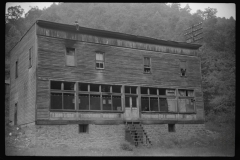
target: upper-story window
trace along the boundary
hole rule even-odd
[[[29,68],[33,67],[32,66],[32,46],[29,50]]]
[[[96,52],[96,69],[104,69],[104,53],[102,52]]]
[[[178,98],[179,96],[178,103],[178,109],[180,113],[187,112],[195,112],[194,103],[195,103],[194,96],[194,90],[190,90],[180,89],[178,91]]]
[[[15,64],[15,78],[18,78],[18,59]]]
[[[75,48],[71,48],[67,47],[66,50],[66,65],[69,66],[75,66]]]
[[[151,73],[151,61],[150,57],[144,57],[144,73]]]
[[[180,72],[182,77],[186,76],[186,61],[180,61]]]

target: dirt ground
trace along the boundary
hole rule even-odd
[[[133,151],[116,150],[98,149],[85,149],[83,150],[79,149],[75,149],[67,147],[49,148],[43,148],[37,147],[25,148],[7,147],[5,148],[5,152],[6,156],[219,156],[230,157],[234,156],[234,148],[230,148],[206,147],[194,147],[188,148],[190,147],[179,148],[175,147],[171,148],[163,148],[159,147],[153,148],[144,148],[142,147],[138,148],[134,148]]]

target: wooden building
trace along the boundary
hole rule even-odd
[[[166,130],[177,133],[179,128],[183,128],[187,126],[204,126],[204,115],[203,96],[201,86],[201,62],[197,52],[201,45],[155,39],[151,38],[101,30],[81,27],[76,25],[70,25],[38,20],[30,28],[18,43],[10,52],[11,57],[10,82],[10,119],[13,125],[21,125],[32,124],[36,127],[40,126],[50,129],[59,126],[63,127],[67,126],[80,133],[85,132],[91,134],[91,130],[107,127],[120,127],[121,132],[127,140],[132,139],[127,137],[133,137],[132,141],[136,141],[134,135],[142,137],[138,140],[142,142],[143,136],[137,132],[138,128],[149,142],[155,141],[157,133],[161,130]],[[121,140],[122,135],[118,133]]]

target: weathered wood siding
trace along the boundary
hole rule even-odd
[[[195,55],[195,52],[182,51],[178,53],[166,53],[160,50],[156,51],[158,47],[151,46],[150,44],[143,44],[131,42],[126,42],[122,40],[110,40],[106,38],[100,38],[98,37],[69,34],[61,31],[50,31],[38,29],[38,67],[37,71],[38,77],[38,104],[37,115],[39,119],[46,119],[50,118],[49,113],[49,80],[58,80],[73,81],[107,84],[134,85],[156,87],[179,88],[188,88],[197,89],[201,88],[200,58]],[[65,53],[66,47],[71,47],[75,48],[76,58],[76,67],[70,67],[66,66]],[[95,65],[96,51],[101,51],[105,53],[105,70],[96,70]],[[143,57],[147,56],[151,57],[151,66],[152,74],[143,74]],[[180,77],[180,60],[185,60],[187,63],[187,70],[186,77]],[[202,118],[203,105],[198,103],[197,108],[199,112],[198,114],[188,119],[195,119]],[[175,114],[166,116],[174,119],[179,118]],[[70,40],[71,37],[79,40]],[[197,94],[201,93],[201,90],[196,93]],[[201,99],[202,95],[197,97]],[[141,49],[144,45],[146,48]],[[197,100],[201,103],[202,100]],[[103,44],[99,43],[102,41]]]
[[[17,118],[18,125],[30,123],[35,121],[36,87],[36,47],[37,49],[36,42],[36,25],[34,24],[27,32],[26,34],[16,46],[11,50],[10,55],[10,108],[9,106],[10,121],[14,122],[14,111],[15,103],[19,104],[18,105]],[[33,67],[29,68],[29,50],[32,46],[32,57],[33,61],[32,66]],[[19,78],[15,79],[15,63],[17,59],[18,61],[18,77]]]

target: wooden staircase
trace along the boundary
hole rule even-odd
[[[141,145],[145,146],[150,147],[152,144],[147,134],[144,130],[141,124],[141,122],[135,121],[126,121],[125,125],[126,127],[126,133],[130,133],[131,137],[131,138],[130,142],[134,143],[134,144],[136,147]]]

